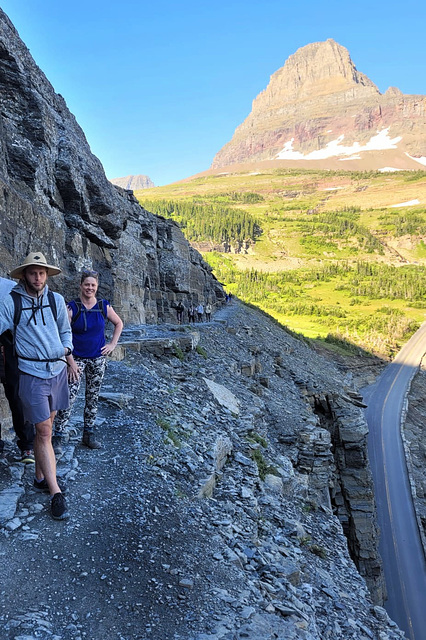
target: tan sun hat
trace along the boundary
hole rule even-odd
[[[9,275],[13,278],[20,279],[25,269],[30,266],[41,266],[47,268],[47,275],[52,276],[57,275],[61,273],[61,269],[54,266],[48,264],[44,255],[40,252],[31,252],[25,259],[23,263],[11,271]]]

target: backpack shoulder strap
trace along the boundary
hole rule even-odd
[[[57,311],[56,300],[54,294],[51,290],[48,290],[48,300],[55,322],[57,322]]]
[[[73,315],[71,321],[71,326],[75,324],[82,312],[82,302],[78,299],[74,299],[68,303],[73,311]],[[107,311],[108,301],[103,299],[99,299],[96,306],[92,310],[97,310],[101,312],[102,315],[105,320],[107,319]],[[74,311],[74,305],[75,307],[75,314]]]
[[[11,339],[12,347],[14,356],[16,353],[16,346],[15,348],[16,340],[16,330],[20,320],[22,312],[22,298],[16,291],[12,290],[10,292],[14,305],[13,327]]]
[[[68,304],[71,308],[73,312],[73,315],[71,319],[71,326],[73,326],[80,316],[82,311],[82,304],[80,300],[78,299],[73,299],[75,300],[71,300]]]
[[[14,335],[16,332],[16,328],[19,323],[21,317],[22,311],[22,302],[21,295],[15,291],[11,289],[10,294],[14,303],[14,315],[13,319],[14,329]]]
[[[97,304],[100,311],[101,312],[104,319],[107,320],[107,307],[109,304],[109,302],[107,300],[103,299],[101,300],[99,300]]]

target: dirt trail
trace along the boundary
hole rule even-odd
[[[197,593],[179,585],[182,572],[170,573],[170,566],[195,543],[200,535],[188,521],[183,504],[161,477],[143,472],[147,456],[144,452],[147,412],[140,400],[131,400],[123,410],[100,403],[99,419],[104,421],[98,429],[105,448],[93,452],[72,440],[65,448],[65,454],[58,464],[58,475],[68,478],[68,500],[71,516],[67,522],[53,521],[49,514],[49,498],[32,489],[33,467],[27,464],[22,479],[25,491],[18,513],[24,525],[12,532],[0,529],[2,566],[1,573],[2,597],[0,604],[0,636],[2,640],[30,640],[37,638],[58,640],[99,639],[137,640],[174,638],[177,629],[185,638],[185,617],[190,618],[196,606]],[[114,391],[128,390],[130,381],[124,364],[111,362],[103,388]],[[143,387],[146,371],[135,368],[131,375],[134,388]],[[2,487],[9,481],[9,465],[0,465],[0,482]],[[81,417],[81,399],[73,415]],[[11,468],[23,469],[21,464],[11,464]]]

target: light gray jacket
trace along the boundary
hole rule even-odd
[[[1,277],[0,278],[0,299],[7,295],[10,291],[10,290],[16,286],[16,282],[12,280]]]
[[[18,366],[21,371],[40,378],[51,378],[57,376],[66,365],[64,351],[67,347],[72,349],[72,334],[64,298],[58,293],[54,293],[57,311],[57,320],[56,322],[48,302],[48,286],[46,285],[41,296],[37,297],[30,296],[26,291],[25,287],[21,281],[14,290],[22,296],[22,312],[19,324],[16,329],[16,350],[18,357]],[[0,333],[14,329],[14,302],[11,295],[5,295],[0,301]],[[24,358],[32,358],[36,360],[28,360]]]

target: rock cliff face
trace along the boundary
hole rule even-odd
[[[144,175],[129,175],[125,177],[111,179],[112,184],[116,185],[123,188],[127,190],[133,190],[133,191],[146,189],[151,188],[155,186],[152,180],[148,176]]]
[[[284,66],[272,75],[268,87],[254,100],[251,113],[236,130],[232,140],[223,147],[214,158],[212,168],[220,168],[232,164],[270,160],[287,161],[299,166],[303,163],[321,161],[326,168],[333,157],[345,161],[340,168],[353,168],[351,163],[362,160],[366,163],[384,164],[383,152],[392,151],[393,163],[399,168],[421,169],[426,163],[426,96],[403,95],[397,88],[390,88],[383,96],[371,80],[356,69],[346,49],[331,39],[307,45],[288,58]]]
[[[222,288],[211,274],[211,269],[189,245],[177,225],[153,215],[141,208],[132,194],[111,184],[107,179],[100,162],[91,152],[83,132],[66,105],[37,66],[7,16],[0,10],[0,244],[0,270],[3,276],[31,250],[40,250],[63,269],[64,274],[52,281],[52,285],[70,298],[76,293],[76,273],[83,267],[94,267],[101,273],[102,295],[109,298],[126,321],[143,322],[161,322],[171,318],[175,301],[179,298],[217,302],[223,299]]]

